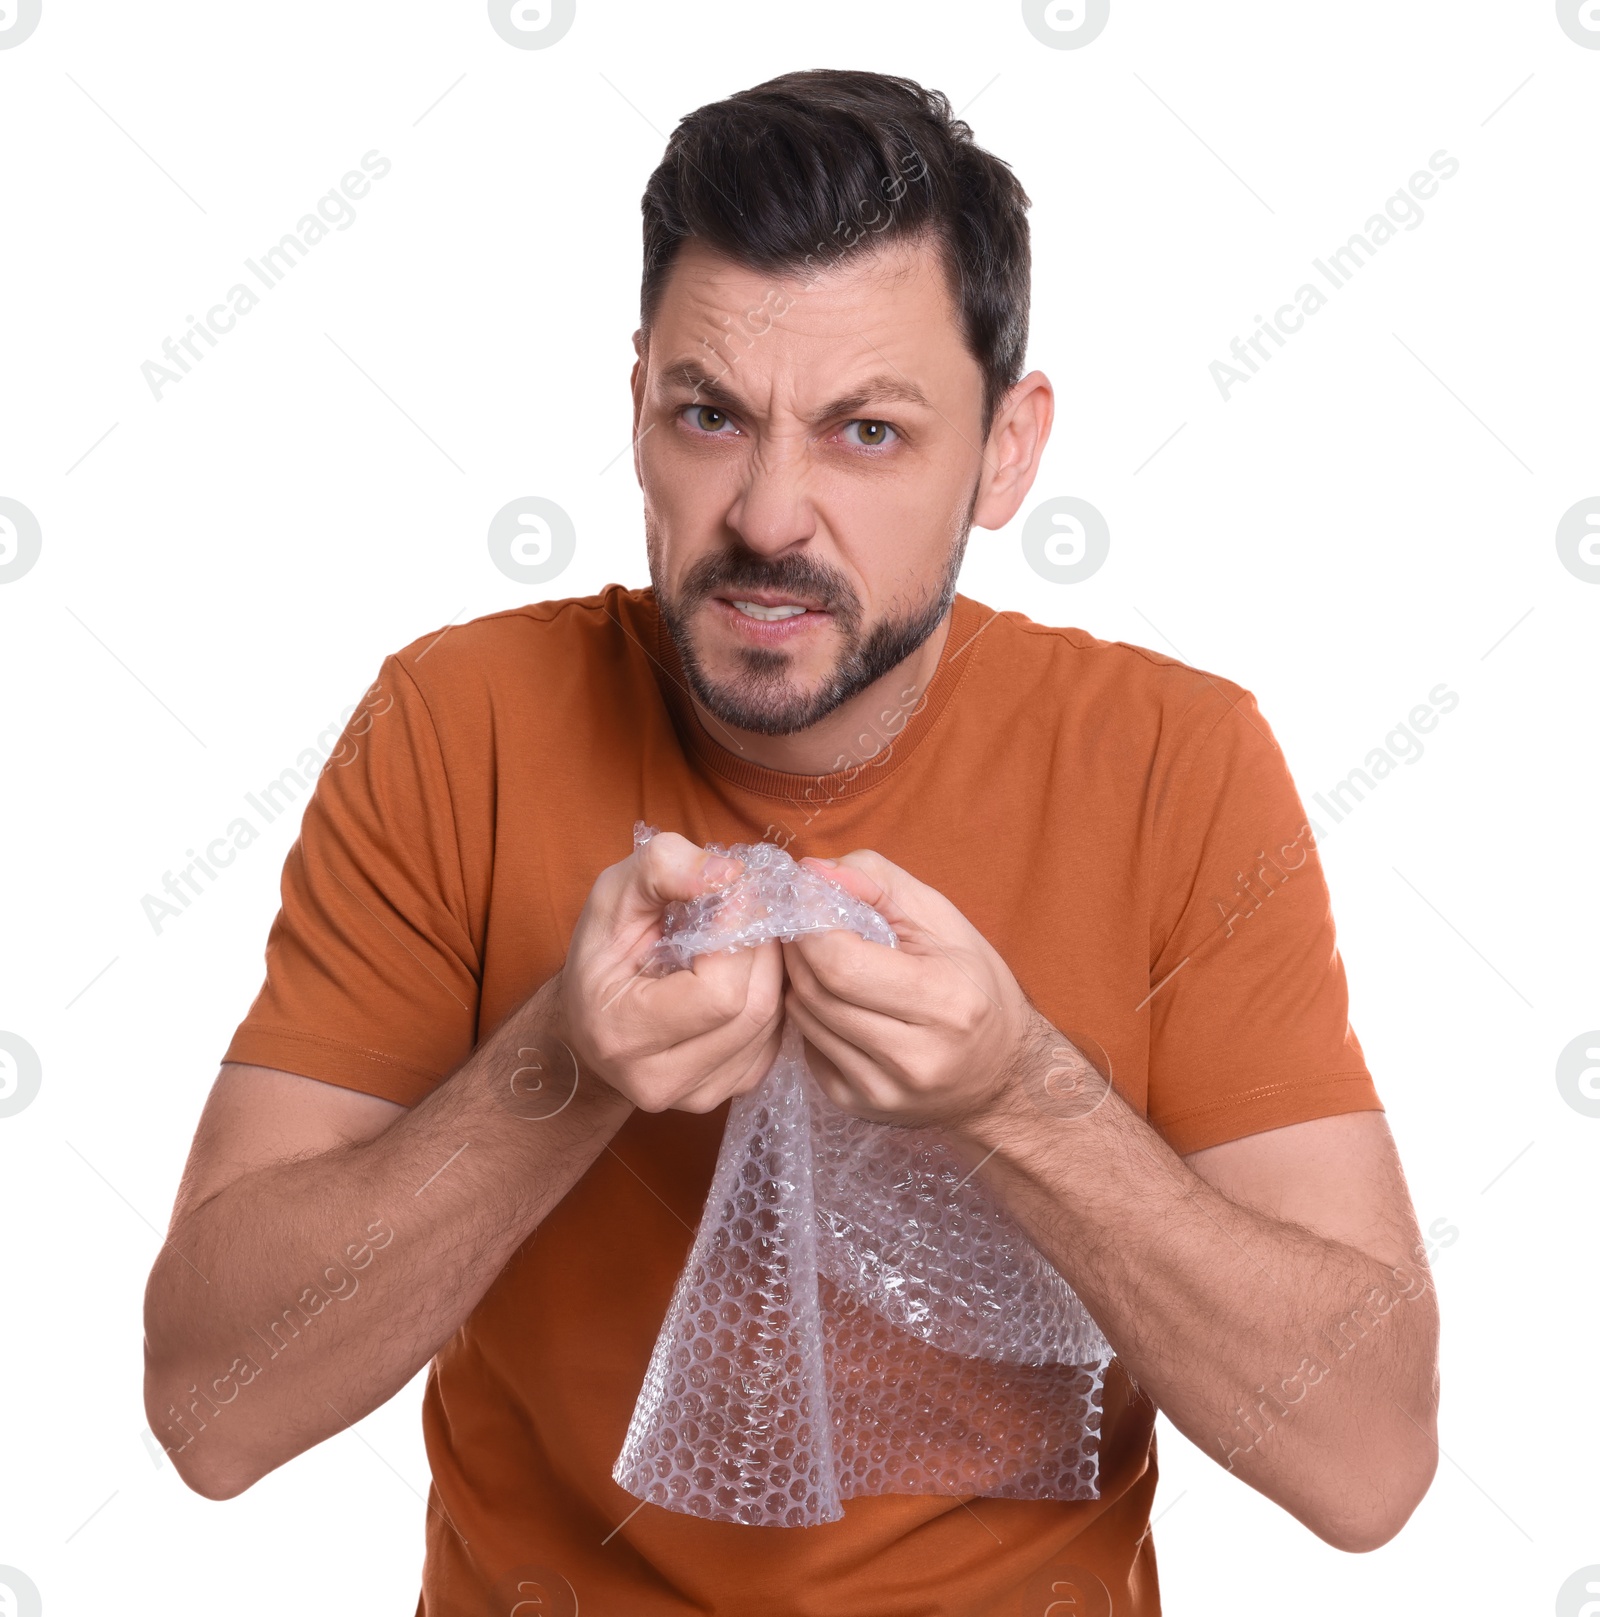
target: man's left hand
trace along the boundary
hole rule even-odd
[[[1007,1100],[1038,1015],[998,952],[947,898],[873,851],[858,850],[831,862],[808,858],[800,862],[875,908],[898,935],[894,950],[842,930],[808,934],[782,945],[787,976],[786,1007],[806,1039],[808,1064],[823,1089],[842,1109],[891,1124],[956,1126]]]

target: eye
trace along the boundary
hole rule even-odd
[[[731,435],[738,430],[733,428],[731,418],[724,412],[712,406],[690,405],[680,412],[680,417],[697,430],[707,435]]]
[[[899,438],[895,428],[886,422],[867,420],[857,420],[847,423],[843,430],[847,436],[853,432],[859,433],[857,437],[850,440],[864,447],[881,447]]]

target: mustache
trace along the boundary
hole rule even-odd
[[[714,554],[701,559],[688,571],[679,590],[684,608],[695,605],[720,590],[743,588],[793,594],[818,601],[824,609],[844,620],[859,615],[859,603],[847,582],[836,573],[802,557],[765,559],[747,552]]]

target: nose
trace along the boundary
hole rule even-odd
[[[809,463],[804,433],[762,439],[751,456],[743,483],[727,515],[727,522],[749,549],[763,555],[776,555],[815,536],[817,525],[809,490]]]

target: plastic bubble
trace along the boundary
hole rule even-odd
[[[1111,1348],[1079,1298],[934,1128],[901,1128],[856,1117],[833,1105],[807,1070],[801,1033],[787,1024],[777,1060],[756,1088],[732,1102],[704,1211],[657,1340],[613,1476],[631,1494],[667,1509],[740,1524],[810,1526],[840,1519],[845,1498],[892,1493],[1077,1500],[1097,1498],[1101,1403]],[[838,927],[893,948],[895,934],[879,914],[772,844],[707,845],[746,866],[724,889],[668,907],[651,970],[682,970],[698,954]],[[657,833],[640,822],[635,845]]]

